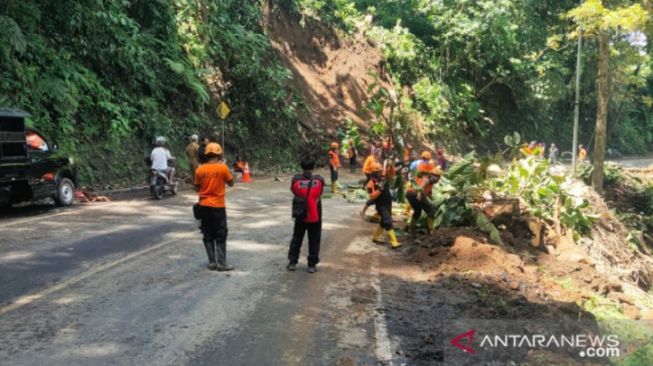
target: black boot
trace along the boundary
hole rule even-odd
[[[217,267],[216,263],[214,250],[214,246],[212,241],[204,241],[204,244],[208,259],[209,264],[208,265],[208,269],[213,270],[215,270]]]
[[[234,270],[234,267],[227,264],[226,257],[226,242],[219,243],[216,241],[214,241],[216,254],[217,271],[229,271]]]

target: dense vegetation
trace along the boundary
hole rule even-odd
[[[297,113],[303,102],[290,86],[291,72],[281,64],[265,32],[264,8],[267,2],[260,0],[85,0],[79,1],[5,0],[0,13],[0,106],[26,109],[33,114],[30,123],[58,141],[64,150],[82,162],[83,176],[88,182],[105,176],[128,177],[142,169],[142,159],[155,135],[166,135],[179,156],[189,134],[221,132],[222,124],[214,112],[220,100],[229,100],[234,112],[227,122],[227,152],[249,155],[250,160],[264,166],[283,167],[298,150]],[[505,134],[518,130],[526,138],[558,143],[565,150],[570,150],[576,51],[573,20],[563,16],[579,4],[576,0],[539,1],[413,0],[270,0],[271,4],[321,19],[342,30],[343,34],[363,33],[382,49],[400,98],[399,121],[424,120],[434,141],[462,152],[473,146],[495,149]],[[643,34],[653,37],[652,21],[640,32],[612,31],[608,145],[627,153],[649,152],[653,145],[653,84],[651,46]],[[587,41],[584,54],[581,111],[581,143],[591,146],[596,116],[596,78],[598,46],[595,40]],[[610,6],[628,5],[636,1],[603,1]],[[643,0],[644,8],[651,10],[651,1]]]
[[[470,0],[447,1],[419,0],[298,0],[294,2],[287,0],[303,11],[336,24],[347,33],[362,30],[382,47],[397,85],[410,88],[411,94],[403,107],[412,110],[429,123],[438,144],[449,144],[453,142],[479,143],[493,149],[505,134],[517,130],[528,139],[556,142],[568,151],[571,146],[576,56],[575,24],[567,14],[580,4],[575,0],[540,1],[536,0],[513,1],[509,0],[480,1]],[[642,32],[616,31],[611,33],[612,56],[610,64],[608,146],[615,147],[625,153],[640,153],[651,150],[653,143],[653,84],[651,46]],[[598,42],[588,39],[584,48],[580,132],[580,143],[592,146],[597,108],[597,76]],[[603,1],[608,7],[627,6],[637,1]],[[650,40],[653,35],[653,25],[649,15],[648,24],[642,29]],[[650,11],[651,1],[641,3]]]
[[[283,153],[290,154],[293,150],[296,102],[289,98],[287,83],[290,73],[277,60],[263,29],[263,9],[259,0],[189,1],[109,0],[58,1],[36,0],[7,0],[0,9],[0,106],[25,109],[32,114],[31,124],[59,142],[63,150],[77,158],[86,182],[107,176],[131,177],[144,170],[143,159],[155,135],[161,134],[169,139],[175,153],[180,156],[189,135],[194,132],[205,134],[222,130],[215,111],[219,100],[230,100],[234,112],[227,121],[228,151],[250,155],[252,160],[265,161],[280,153],[276,146],[287,146]],[[266,145],[242,144],[248,141],[267,141]]]

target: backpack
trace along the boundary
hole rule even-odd
[[[308,216],[308,199],[310,196],[310,192],[313,185],[313,177],[311,174],[308,188],[306,198],[295,195],[292,202],[292,218],[296,220],[305,220]]]

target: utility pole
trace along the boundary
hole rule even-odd
[[[574,114],[573,134],[572,153],[572,177],[576,176],[578,141],[579,118],[580,100],[580,87],[582,68],[582,29],[579,28],[578,45],[576,73],[575,107]]]

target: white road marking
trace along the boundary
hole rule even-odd
[[[374,326],[376,338],[375,347],[375,353],[378,361],[387,362],[390,366],[394,365],[393,360],[393,355],[391,343],[388,334],[387,325],[384,314],[375,311],[374,316]],[[383,309],[383,299],[378,272],[376,270],[376,261],[373,261],[371,268],[371,287],[376,291],[376,296],[375,309]]]
[[[180,240],[179,236],[174,238],[133,253],[122,258],[96,267],[92,269],[77,275],[67,280],[38,292],[28,295],[21,296],[12,303],[6,306],[0,307],[0,316],[9,312],[20,308],[46,296],[53,293],[66,288],[70,286],[86,279],[98,273],[115,267],[126,262],[143,255],[157,250],[172,243],[178,242]],[[194,232],[183,235],[190,238],[197,236]]]

